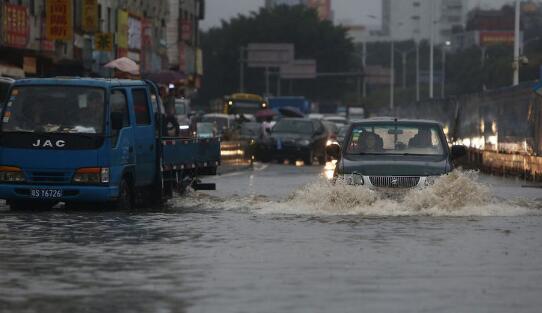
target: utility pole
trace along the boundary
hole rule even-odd
[[[245,53],[245,47],[240,47],[240,87],[239,89],[241,93],[244,93],[245,89],[244,82],[244,69],[245,57],[244,59]]]
[[[420,43],[417,39],[416,44],[416,100],[418,103],[421,99],[420,98]]]
[[[269,96],[270,94],[270,82],[269,71],[269,67],[265,67],[265,96]]]
[[[402,53],[401,51],[402,59],[402,88],[405,89],[406,89],[406,82],[407,74],[406,76],[407,64],[407,54],[408,52],[403,51]]]
[[[365,41],[363,41],[362,44],[362,62],[363,72],[366,73],[367,57],[367,45]],[[364,75],[363,79],[363,83],[362,92],[363,98],[366,98],[367,96],[367,88],[366,75]]]
[[[520,47],[520,8],[521,10],[520,4],[520,0],[515,0],[515,32],[514,51],[513,74],[513,86],[519,85],[519,71],[520,63],[519,61],[520,57],[519,53]]]
[[[435,20],[434,22],[435,1],[431,1],[430,30],[430,64],[429,91],[429,98],[433,100],[434,94],[434,40],[435,42],[434,33],[434,28]]]
[[[445,94],[446,74],[446,51],[447,43],[442,45],[442,69],[441,88],[441,99],[443,99],[445,98]]]
[[[394,95],[395,89],[394,91],[395,85],[395,60],[394,56],[395,48],[394,41],[395,40],[391,39],[391,45],[390,51],[391,55],[390,68],[390,110],[393,111],[394,109]]]

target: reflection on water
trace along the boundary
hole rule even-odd
[[[195,193],[172,202],[168,208],[133,212],[94,212],[58,210],[47,212],[0,212],[0,312],[310,312],[538,312],[542,304],[542,218],[539,207],[501,202],[493,199],[486,186],[477,182],[475,174],[457,172],[443,178],[427,189],[404,195],[401,199],[386,199],[370,191],[339,184],[331,185],[320,181],[295,191],[289,198],[279,201],[260,195],[248,197],[221,197]]]

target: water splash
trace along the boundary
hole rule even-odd
[[[194,195],[189,197],[189,202],[196,206],[201,205],[208,207],[230,210],[246,210],[259,214],[325,215],[393,216],[499,216],[542,215],[541,206],[523,205],[519,202],[507,201],[494,198],[489,186],[478,181],[478,172],[457,170],[437,179],[433,185],[420,189],[413,189],[389,198],[389,195],[360,186],[352,186],[340,181],[332,183],[325,179],[321,179],[302,187],[294,192],[284,201],[274,201],[264,196],[256,195],[243,197],[235,196],[223,199],[208,196]]]

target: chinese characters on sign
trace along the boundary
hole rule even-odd
[[[98,24],[98,11],[97,0],[83,0],[82,11],[82,27],[83,31],[92,33],[96,31]]]
[[[26,6],[7,4],[7,2],[4,6],[5,18],[3,19],[4,25],[3,24],[4,34],[3,34],[5,45],[18,48],[23,48],[27,45],[28,41],[29,34],[28,15]]]
[[[72,36],[72,0],[47,0],[46,14],[47,36],[49,40],[71,40]]]
[[[141,49],[142,33],[142,28],[141,21],[140,19],[133,16],[129,16],[128,21],[128,48],[131,49],[139,50]]]
[[[102,51],[109,52],[113,50],[113,34],[111,33],[96,33],[95,36],[95,49],[98,51]]]

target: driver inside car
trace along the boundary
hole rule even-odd
[[[383,141],[380,137],[379,135],[369,132],[363,132],[365,133],[361,133],[358,139],[358,152],[361,153],[372,153],[381,152],[383,149]]]

